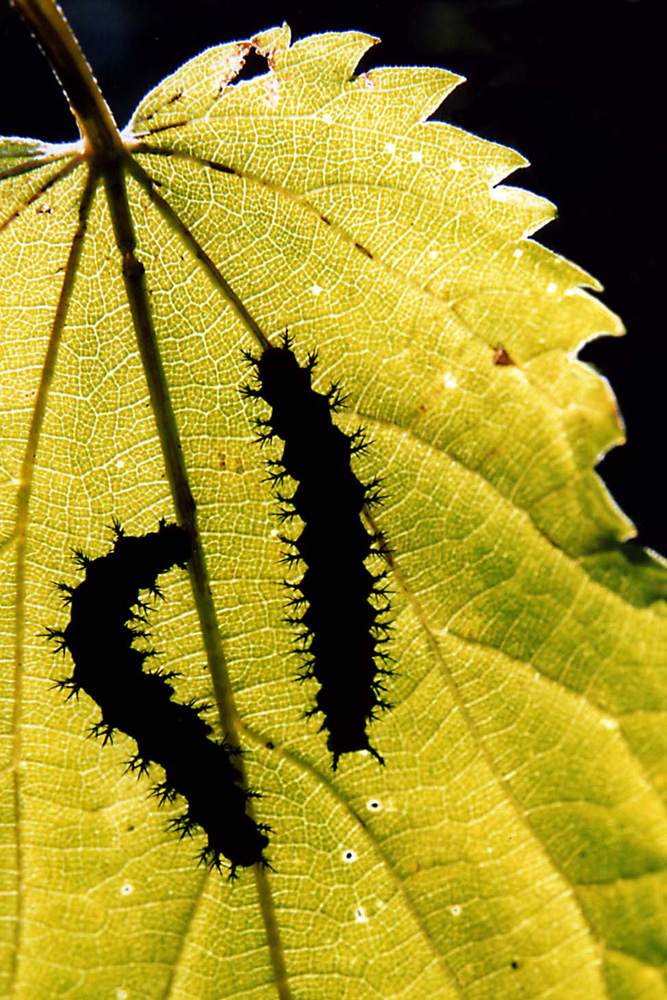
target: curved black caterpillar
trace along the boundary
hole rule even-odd
[[[387,641],[388,622],[379,619],[389,608],[387,597],[380,608],[375,595],[386,593],[381,581],[386,573],[373,575],[364,563],[371,553],[383,550],[361,521],[362,508],[382,500],[377,479],[363,486],[351,469],[351,457],[368,446],[361,428],[348,436],[332,422],[332,414],[345,402],[337,385],[324,395],[311,388],[311,375],[317,360],[314,354],[300,367],[286,335],[281,346],[267,348],[258,359],[248,352],[243,356],[254,366],[256,386],[243,386],[244,397],[263,400],[271,406],[270,418],[258,421],[261,443],[278,436],[285,444],[281,459],[269,461],[271,479],[281,506],[280,519],[285,520],[298,515],[305,525],[297,539],[280,538],[294,550],[284,557],[288,565],[302,560],[307,567],[299,584],[288,584],[294,595],[288,604],[295,609],[308,605],[300,616],[291,615],[287,620],[300,625],[300,651],[308,656],[299,673],[301,679],[315,677],[321,686],[312,709],[305,716],[321,713],[325,716],[319,731],[328,730],[327,745],[332,754],[334,771],[342,754],[367,749],[381,764],[385,761],[370,743],[366,730],[378,711],[390,707],[383,697],[382,677],[392,671],[382,664],[391,659],[379,647]],[[290,498],[281,494],[280,485],[288,474],[298,485]]]
[[[162,805],[180,795],[189,803],[186,812],[169,823],[183,838],[200,826],[209,838],[198,859],[221,871],[221,854],[231,861],[230,878],[236,878],[236,867],[268,863],[262,854],[268,843],[264,827],[246,814],[246,802],[253,794],[244,788],[229,745],[209,738],[213,730],[200,716],[210,706],[172,701],[174,689],[168,682],[176,675],[143,669],[146,660],[156,654],[154,650],[138,650],[132,645],[135,638],[149,635],[133,623],[145,621],[148,604],[138,598],[141,589],[159,597],[158,576],[174,566],[184,566],[192,551],[186,530],[160,520],[159,531],[136,537],[126,536],[117,521],[113,526],[115,541],[109,554],[92,560],[75,550],[75,559],[85,571],[85,578],[76,588],[63,583],[56,585],[71,608],[71,619],[64,630],[47,628],[46,637],[57,642],[59,650],[69,651],[75,664],[72,676],[55,683],[71,697],[84,690],[101,708],[103,717],[91,729],[91,734],[112,742],[115,729],[125,733],[137,742],[137,753],[129,760],[128,769],[146,774],[153,762],[164,768],[165,778],[151,789]]]

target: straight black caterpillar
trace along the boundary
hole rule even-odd
[[[390,658],[381,648],[387,640],[388,623],[383,617],[390,608],[382,581],[386,573],[373,574],[364,564],[371,553],[382,551],[375,538],[366,529],[361,518],[363,508],[381,501],[378,480],[362,485],[351,468],[351,458],[368,446],[361,428],[347,436],[331,419],[344,402],[337,385],[323,395],[311,388],[311,376],[317,360],[314,354],[300,367],[286,335],[281,346],[268,348],[257,358],[247,352],[244,356],[253,366],[256,385],[242,387],[244,397],[264,400],[272,408],[269,418],[257,420],[261,443],[278,436],[285,442],[281,460],[270,460],[270,477],[281,506],[281,521],[298,515],[305,525],[296,539],[280,537],[293,550],[286,555],[288,565],[302,560],[307,567],[299,583],[288,584],[294,594],[289,603],[294,611],[306,606],[301,615],[292,613],[288,620],[300,626],[298,651],[306,655],[299,675],[301,679],[316,678],[320,686],[314,706],[305,716],[321,713],[324,717],[320,730],[328,730],[327,745],[332,754],[334,771],[341,755],[366,749],[382,764],[384,759],[370,743],[366,728],[380,710],[390,707],[384,696],[383,677],[392,673],[386,665]],[[298,485],[290,497],[282,495],[279,488],[288,474]]]
[[[85,570],[85,578],[76,588],[63,583],[57,585],[71,609],[70,621],[64,630],[48,628],[46,636],[57,642],[59,651],[69,650],[75,665],[71,677],[58,681],[56,686],[68,692],[68,699],[84,690],[101,708],[103,716],[90,733],[111,742],[117,729],[136,741],[137,751],[128,764],[129,769],[145,774],[154,762],[164,768],[165,778],[151,789],[161,805],[181,795],[188,803],[187,811],[169,824],[183,837],[202,827],[209,839],[199,856],[200,862],[220,871],[222,854],[231,862],[230,878],[235,878],[237,867],[268,863],[262,854],[268,843],[265,828],[246,813],[246,802],[253,794],[242,786],[240,773],[233,761],[234,752],[227,744],[210,738],[212,729],[200,716],[210,706],[172,701],[174,689],[168,682],[176,675],[144,670],[145,661],[156,651],[135,649],[133,639],[148,634],[134,623],[144,621],[148,605],[138,597],[141,589],[159,597],[158,576],[175,566],[184,566],[192,551],[186,530],[161,520],[158,531],[137,537],[126,536],[116,521],[113,526],[115,542],[109,554],[92,560],[76,550],[75,559]]]

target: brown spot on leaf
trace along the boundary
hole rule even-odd
[[[493,364],[500,366],[511,366],[515,365],[515,362],[504,347],[500,344],[494,349],[493,360]]]
[[[243,463],[241,459],[238,455],[230,454],[219,452],[217,457],[218,459],[218,465],[220,470],[235,473],[239,473],[243,471]]]
[[[355,247],[364,254],[370,259],[373,259],[373,256],[370,250],[369,250],[364,246],[358,242],[355,242]]]

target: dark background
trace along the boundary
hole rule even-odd
[[[286,19],[295,38],[314,32],[355,28],[380,36],[384,42],[364,57],[361,69],[384,64],[438,64],[469,78],[446,102],[439,116],[488,139],[515,146],[533,165],[509,179],[550,199],[559,206],[560,219],[539,232],[537,239],[590,271],[605,284],[604,301],[623,317],[629,336],[620,340],[607,338],[586,346],[580,356],[596,365],[611,381],[627,426],[628,444],[611,452],[598,468],[620,505],[636,523],[640,541],[667,555],[667,526],[663,517],[662,430],[665,423],[663,382],[667,358],[662,311],[665,266],[662,216],[665,71],[661,0],[422,0],[401,6],[367,0],[341,3],[256,0],[241,5],[224,0],[61,0],[120,125],[124,125],[141,96],[162,77],[209,44],[246,37]],[[59,141],[78,138],[63,97],[19,18],[0,0],[0,132]]]

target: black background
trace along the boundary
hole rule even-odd
[[[604,301],[622,316],[629,334],[621,340],[605,338],[585,347],[581,355],[610,379],[626,422],[628,444],[612,451],[598,468],[619,503],[637,525],[640,541],[667,555],[663,478],[664,375],[667,359],[662,313],[665,266],[662,235],[664,112],[664,0],[423,0],[400,7],[368,0],[342,3],[257,0],[241,5],[223,0],[63,0],[63,5],[119,124],[123,126],[143,94],[162,77],[206,46],[251,35],[286,19],[295,38],[314,32],[355,28],[380,36],[384,42],[365,56],[360,69],[386,64],[443,66],[469,78],[446,102],[438,116],[486,138],[516,147],[533,165],[509,179],[556,202],[561,218],[538,233],[537,239],[593,273],[605,286]],[[60,141],[78,138],[68,108],[47,66],[16,14],[0,0],[0,132]]]

